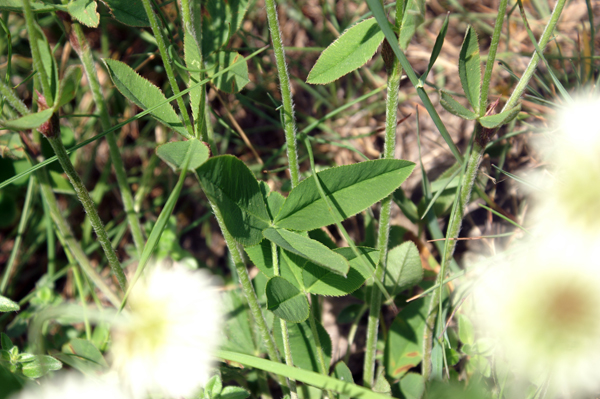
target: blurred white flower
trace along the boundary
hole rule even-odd
[[[551,178],[547,180],[544,189],[533,192],[536,203],[535,214],[536,222],[540,223],[543,230],[556,225],[557,230],[570,230],[567,234],[577,231],[585,235],[593,235],[600,239],[600,169],[600,124],[596,121],[600,111],[600,97],[580,94],[574,98],[572,103],[558,109],[550,130],[542,139],[536,141],[536,147],[543,153],[550,167]]]
[[[82,374],[75,372],[66,372],[55,376],[51,379],[44,379],[39,386],[32,384],[28,386],[18,393],[10,397],[10,399],[104,399],[110,398],[113,399],[126,399],[125,394],[114,384],[104,380],[85,378]]]
[[[194,394],[208,379],[214,351],[218,348],[221,329],[221,312],[218,292],[216,287],[212,285],[210,276],[202,271],[193,271],[179,267],[168,268],[163,264],[159,264],[135,285],[128,300],[129,310],[117,324],[114,331],[111,355],[114,369],[120,374],[123,385],[127,386],[133,397],[138,398],[154,393],[172,397],[183,397]]]
[[[494,339],[498,344],[497,348],[518,377],[533,381],[548,380],[551,391],[569,397],[585,393],[599,393],[600,383],[600,266],[593,247],[587,246],[576,237],[572,239],[545,237],[540,237],[521,246],[519,251],[503,258],[477,282],[473,297],[474,321],[483,335]]]

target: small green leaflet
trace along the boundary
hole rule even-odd
[[[97,11],[97,5],[95,0],[72,0],[67,7],[69,14],[75,19],[86,26],[95,28],[99,25],[100,17],[99,13]]]
[[[188,169],[191,170],[195,169],[202,165],[209,157],[209,148],[203,143],[196,139],[192,139],[187,141],[171,142],[164,144],[156,148],[156,155],[174,169],[174,171],[181,171],[189,147],[192,146],[192,154],[188,165]]]
[[[360,67],[372,58],[383,40],[384,35],[374,18],[370,18],[359,23],[348,29],[335,41],[324,50],[308,75],[307,82],[313,84],[326,84],[336,80]]]
[[[473,28],[469,26],[466,32],[459,56],[459,75],[464,92],[475,113],[479,114],[481,90],[481,65],[477,34]]]
[[[274,276],[268,282],[265,289],[267,300],[267,309],[271,311],[278,317],[292,323],[298,323],[308,319],[310,308],[306,296],[295,286],[284,278],[279,276]]]
[[[389,251],[385,277],[384,278],[384,285],[389,293],[392,297],[409,288],[419,283],[423,277],[423,271],[418,249],[412,241],[407,241]]]
[[[166,98],[160,89],[141,76],[125,63],[110,59],[103,59],[113,82],[118,89],[124,96],[144,110],[156,106],[162,102],[166,101]],[[189,135],[178,115],[169,103],[165,103],[150,113],[151,115],[164,124],[186,137]]]
[[[143,6],[141,0],[101,0],[109,9],[113,17],[118,21],[126,25],[137,27],[145,27],[150,26],[150,24]]]
[[[0,295],[0,312],[6,312],[17,311],[21,308],[20,307],[17,303],[4,296]]]
[[[54,109],[50,108],[37,113],[29,114],[13,120],[0,120],[0,126],[12,130],[19,131],[37,128],[45,122],[50,119],[50,118],[54,112]]]

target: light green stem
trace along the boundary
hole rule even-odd
[[[65,241],[69,250],[79,265],[89,278],[114,306],[118,307],[121,301],[112,291],[95,270],[74,236],[66,221],[61,214],[49,180],[48,173],[45,169],[41,169],[36,172],[40,185],[42,196],[48,207],[51,217]],[[30,158],[31,165],[36,164],[34,160]]]
[[[242,256],[236,242],[226,228],[222,215],[218,207],[211,202],[211,206],[213,210],[216,219],[220,227],[227,246],[230,252],[243,291],[248,303],[253,318],[258,327],[260,333],[266,348],[269,358],[273,361],[281,363],[281,359],[278,352],[273,338],[270,332],[260,306],[255,292],[251,282]],[[290,390],[288,383],[284,377],[278,376],[281,388]]]
[[[297,151],[296,132],[296,125],[294,115],[290,81],[286,63],[284,49],[281,37],[281,34],[278,22],[275,0],[266,0],[265,2],[269,27],[270,29],[276,64],[278,70],[283,106],[284,129],[286,140],[286,145],[292,188],[294,188],[299,182],[299,171]]]
[[[134,206],[133,197],[127,180],[127,176],[114,131],[107,134],[106,138],[109,146],[109,150],[111,159],[115,172],[119,189],[131,231],[134,243],[139,255],[142,251],[144,246],[144,238]],[[110,118],[105,100],[102,94],[92,53],[81,26],[79,23],[73,22],[72,28],[76,42],[73,46],[81,60],[91,89],[93,99],[100,114],[100,119],[103,130],[107,130],[111,128]]]
[[[73,274],[75,281],[80,300],[83,312],[84,324],[86,335],[86,339],[91,341],[92,336],[91,332],[91,328],[87,314],[87,304],[85,300],[84,290],[80,274],[77,266],[72,267]]]
[[[28,33],[34,68],[37,72],[37,76],[33,78],[41,83],[42,90],[47,103],[48,107],[52,107],[54,103],[54,94],[51,89],[49,78],[42,61],[37,39],[38,31],[35,27],[35,20],[31,6],[30,0],[23,0],[22,4]]]
[[[456,239],[459,233],[466,205],[469,203],[472,189],[477,176],[478,169],[484,153],[486,146],[494,132],[476,125],[475,138],[470,158],[467,165],[466,172],[463,177],[459,193],[459,201],[451,215],[441,265],[436,284],[441,287],[433,292],[427,316],[423,342],[423,357],[422,374],[427,381],[431,376],[432,368],[431,359],[435,321],[438,313],[445,275],[445,266],[452,256],[456,246]],[[535,51],[527,68],[504,107],[503,111],[515,106],[526,88],[529,81],[533,75],[540,59],[539,54]],[[545,48],[551,36],[558,21],[566,0],[559,0],[556,5],[549,21],[538,43],[541,49]],[[494,36],[500,35],[501,25],[497,21],[494,31]]]
[[[294,366],[291,351],[289,336],[289,332],[286,320],[279,318],[280,325],[281,331],[284,350],[284,355],[285,361],[287,365],[292,367]],[[273,270],[274,276],[280,276],[279,261],[278,250],[276,244],[271,243],[271,247],[273,264]],[[290,390],[290,394],[293,399],[297,399],[297,389],[295,380],[289,380]]]
[[[393,159],[395,154],[396,142],[397,114],[399,99],[399,89],[402,72],[398,59],[393,57],[392,65],[388,68],[385,135],[384,154],[384,159]],[[367,337],[363,370],[363,385],[367,387],[373,387],[374,378],[379,319],[381,308],[381,291],[377,289],[371,283],[371,294],[369,304],[369,313],[367,329]],[[374,277],[377,281],[382,282],[386,268],[392,198],[393,194],[381,200],[381,206],[377,244],[380,255]],[[396,25],[400,27],[403,16],[402,12],[404,1],[397,1]]]
[[[25,200],[18,227],[17,232],[8,262],[6,266],[0,287],[0,294],[4,294],[8,285],[9,280],[14,270],[16,263],[16,259],[21,245],[23,234],[25,230],[30,210],[32,195],[33,197],[34,179],[30,177],[29,180]]]
[[[167,77],[168,77],[174,95],[178,95],[180,92],[175,76],[172,65],[172,61],[168,53],[161,27],[152,8],[150,0],[142,0],[143,5],[149,20],[153,34],[157,42]],[[192,125],[186,108],[182,98],[178,96],[177,101],[178,106],[186,127],[190,136],[194,136]]]
[[[116,277],[122,290],[125,291],[127,283],[125,275],[106,231],[87,190],[76,171],[66,151],[59,134],[54,134],[47,137],[48,140],[56,154],[60,163],[72,184],[75,191],[88,216],[106,256],[112,271]],[[56,130],[61,130],[58,126]]]

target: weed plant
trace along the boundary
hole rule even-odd
[[[490,398],[595,397],[600,391],[599,264],[592,250],[600,238],[593,184],[600,177],[598,131],[592,115],[598,111],[595,6],[590,0],[447,2],[416,0],[317,1],[233,0],[0,0],[0,259],[3,265],[0,286],[0,398],[189,398]],[[525,157],[530,167],[543,156],[546,173],[516,172]],[[527,143],[537,133],[537,147]]]

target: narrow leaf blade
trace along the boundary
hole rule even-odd
[[[6,312],[17,311],[21,308],[20,307],[17,303],[4,296],[0,295],[0,312]]]
[[[481,92],[481,65],[477,34],[470,25],[465,33],[465,37],[460,51],[459,60],[459,75],[463,89],[468,100],[475,112],[479,114],[479,105]]]
[[[338,79],[360,67],[372,58],[383,40],[384,36],[383,32],[379,29],[377,22],[374,18],[370,18],[359,23],[348,29],[335,41],[325,49],[308,75],[307,82],[313,84],[326,84]]]
[[[48,121],[54,112],[52,108],[35,113],[26,115],[16,119],[10,120],[0,121],[0,126],[12,130],[19,131],[37,128],[45,122]]]

